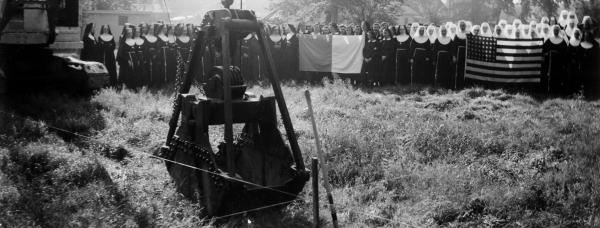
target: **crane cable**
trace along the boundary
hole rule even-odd
[[[170,25],[172,25],[172,23],[169,10],[166,0],[163,0],[164,5],[167,15],[169,22]]]

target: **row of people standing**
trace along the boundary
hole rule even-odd
[[[102,26],[99,37],[94,38],[94,24],[87,24],[84,34],[84,48],[81,55],[82,60],[103,62],[109,70],[111,85],[124,85],[130,88],[138,88],[144,86],[157,87],[173,83],[176,79],[178,69],[182,69],[189,56],[194,32],[192,25],[177,24],[176,26],[160,23],[149,25],[144,23],[137,26],[129,24],[124,25],[121,35],[118,40],[118,49],[115,57],[114,53],[117,43],[108,25]],[[115,63],[119,66],[117,75]]]
[[[598,28],[590,17],[584,17],[583,23],[579,23],[574,13],[569,13],[564,28],[557,24],[550,26],[548,19],[544,19],[539,23],[524,24],[517,20],[511,25],[502,20],[492,29],[488,23],[472,26],[466,21],[461,21],[456,25],[452,23],[447,23],[441,26],[430,25],[426,27],[418,24],[412,24],[409,29],[403,25],[376,30],[374,26],[367,29],[367,41],[363,54],[365,58],[363,80],[368,84],[382,85],[395,83],[404,84],[417,84],[434,85],[452,89],[460,89],[471,82],[464,78],[467,35],[471,34],[492,37],[504,37],[525,39],[536,38],[544,40],[543,52],[544,56],[544,62],[541,75],[542,83],[536,86],[543,92],[553,94],[565,95],[583,91],[586,97],[599,97],[600,89],[599,48],[594,32]],[[531,31],[536,31],[537,35],[531,36]]]

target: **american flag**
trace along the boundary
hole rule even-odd
[[[468,35],[466,64],[464,77],[481,81],[505,83],[541,83],[541,77],[543,58],[543,39],[519,39],[503,38],[485,37],[473,35]]]

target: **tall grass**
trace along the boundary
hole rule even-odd
[[[341,81],[324,81],[323,85],[285,84],[283,89],[306,164],[315,155],[314,140],[304,97],[304,90],[309,89],[312,94],[315,113],[327,160],[331,167],[330,175],[341,222],[344,226],[383,227],[426,226],[490,226],[495,227],[600,226],[600,179],[599,170],[600,103],[575,99],[542,99],[523,94],[477,88],[457,92],[432,88],[388,87],[382,88],[356,88]],[[111,225],[164,226],[191,226],[208,225],[198,216],[203,209],[178,195],[162,163],[134,153],[120,161],[103,157],[100,149],[85,140],[64,141],[46,129],[46,125],[58,125],[90,136],[113,145],[123,145],[142,152],[153,152],[164,142],[172,105],[173,89],[136,91],[105,89],[89,100],[77,100],[61,97],[29,97],[26,102],[44,107],[46,111],[39,112],[30,107],[14,108],[13,112],[30,116],[30,120],[3,122],[8,128],[0,128],[0,140],[7,149],[0,150],[5,156],[0,185],[7,187],[0,194],[0,204],[18,206],[20,202],[6,202],[10,198],[22,198],[30,194],[18,186],[28,182],[26,172],[16,172],[26,164],[44,164],[46,172],[31,174],[34,179],[48,174],[53,183],[35,182],[39,186],[76,186],[71,193],[51,198],[47,208],[68,208],[72,210],[55,209],[56,215],[45,211],[0,209],[0,213],[23,211],[22,216],[8,216],[7,224],[32,221],[39,224],[61,214],[67,215],[61,225],[80,217],[93,222]],[[306,202],[292,204],[282,211],[274,210],[250,214],[230,220],[225,226],[247,226],[250,222],[258,226],[311,226],[310,191],[307,186],[302,195]],[[115,222],[106,217],[89,218],[87,212],[103,210],[119,213]],[[272,94],[270,87],[256,85],[248,90],[260,95]],[[216,143],[223,139],[219,128],[211,128],[211,142]],[[321,218],[325,224],[329,222],[328,209],[323,205]],[[52,159],[33,159],[32,153],[42,153]],[[86,197],[94,192],[105,198]]]

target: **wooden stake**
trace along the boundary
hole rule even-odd
[[[321,167],[323,179],[323,184],[325,188],[329,204],[331,211],[332,220],[334,228],[338,228],[338,224],[336,211],[335,207],[331,193],[331,187],[329,183],[328,172],[328,167],[323,155],[321,147],[321,143],[319,137],[313,111],[311,99],[309,90],[305,91],[305,96],[307,101],[309,114],[310,115],[317,148],[318,159],[321,160]]]
[[[313,208],[314,220],[313,218],[314,227],[317,228],[319,227],[319,203],[318,182],[318,159],[314,157],[312,159],[311,174],[312,178],[313,198]]]

